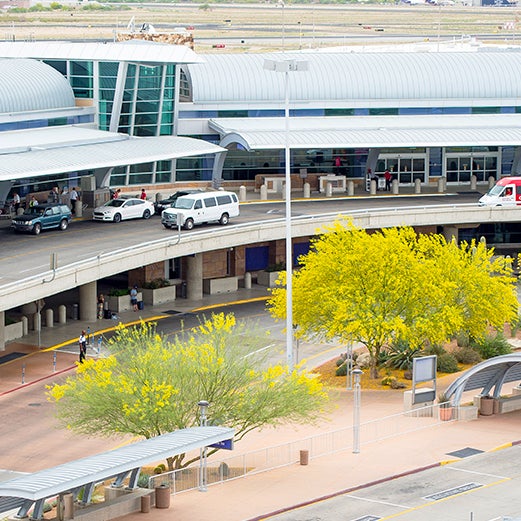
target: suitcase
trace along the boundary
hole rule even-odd
[[[138,310],[143,310],[144,308],[144,302],[142,301],[138,301]]]
[[[111,319],[112,315],[112,313],[109,309],[105,309],[104,312],[104,318],[107,319]]]

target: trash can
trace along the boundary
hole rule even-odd
[[[494,400],[492,397],[488,396],[482,396],[480,400],[480,408],[479,413],[484,416],[488,416],[493,414],[494,412]]]
[[[79,305],[80,304],[74,303],[72,309],[72,316],[73,320],[79,320]]]
[[[169,485],[161,485],[155,488],[155,504],[156,508],[167,509],[170,505],[170,501],[171,493]]]
[[[300,465],[308,465],[309,461],[309,451],[307,450],[300,450]]]
[[[141,512],[144,513],[148,513],[150,512],[151,504],[151,499],[150,495],[143,495],[145,496],[141,496]]]

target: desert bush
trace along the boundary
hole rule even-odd
[[[497,356],[508,354],[512,352],[512,348],[502,333],[495,333],[497,334],[488,335],[482,340],[474,344],[474,346],[484,360]]]
[[[469,346],[470,347],[460,347],[454,350],[453,354],[456,359],[458,363],[468,365],[474,365],[482,361],[482,357],[477,350]]]
[[[445,352],[440,355],[437,355],[437,371],[444,373],[453,373],[459,371],[458,362],[454,355],[449,353]]]

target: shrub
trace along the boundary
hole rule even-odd
[[[138,487],[143,488],[148,488],[149,484],[149,480],[150,476],[149,475],[145,473],[141,473],[139,476],[137,484]]]
[[[483,359],[488,359],[497,356],[508,354],[512,352],[512,348],[502,333],[498,333],[494,335],[488,335],[482,340],[476,343],[475,347]]]
[[[157,278],[150,281],[145,282],[142,284],[142,288],[147,289],[157,289],[166,287],[170,286],[170,284],[169,280],[161,278]]]
[[[108,295],[111,296],[117,297],[122,296],[129,295],[129,290],[127,289],[120,289],[114,288],[109,291]]]
[[[342,365],[338,366],[335,372],[335,375],[338,376],[346,376],[347,374],[347,364],[344,359],[344,363],[343,361]]]
[[[453,373],[458,371],[459,369],[457,360],[454,355],[449,353],[445,352],[442,354],[437,356],[437,371],[444,373]]]
[[[461,347],[454,350],[453,354],[456,359],[458,363],[468,365],[474,365],[482,361],[482,357],[477,350],[469,346],[470,347]]]
[[[268,272],[272,272],[285,271],[286,267],[285,262],[279,262],[268,266],[264,271]]]
[[[411,347],[409,343],[403,340],[397,340],[393,345],[389,347],[386,353],[386,359],[385,365],[392,368],[403,370],[412,368],[413,362],[413,358],[419,354],[423,349],[420,347]]]
[[[458,347],[470,347],[470,338],[468,333],[464,332],[460,332],[455,336]]]

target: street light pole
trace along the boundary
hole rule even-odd
[[[284,101],[285,105],[284,116],[285,124],[284,129],[285,165],[285,236],[286,246],[285,250],[286,270],[286,354],[288,367],[291,371],[294,365],[293,342],[293,322],[292,303],[293,299],[292,294],[292,269],[293,265],[292,248],[291,213],[291,176],[289,132],[289,73],[295,71],[308,71],[308,61],[298,61],[294,59],[286,59],[281,61],[271,60],[265,60],[264,64],[264,68],[272,71],[284,73]]]
[[[361,399],[360,384],[360,378],[363,373],[358,367],[351,372],[353,373],[355,382],[354,387],[353,412],[353,450],[352,452],[356,454],[360,453],[360,403]]]
[[[207,492],[207,447],[202,447],[200,450],[200,458],[199,481],[199,491],[203,492]],[[207,417],[206,413],[209,405],[209,402],[205,400],[198,401],[198,405],[200,408],[200,427],[207,427]]]

